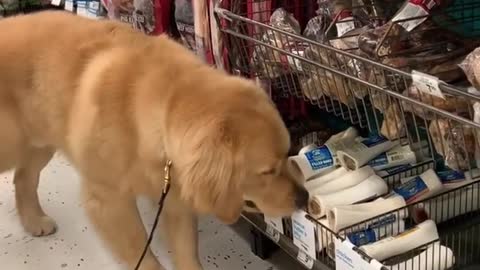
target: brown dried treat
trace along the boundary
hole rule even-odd
[[[404,28],[397,24],[388,23],[383,26],[366,31],[359,35],[358,42],[360,50],[366,54],[371,58],[376,58],[390,55],[395,53],[401,50],[404,46],[404,40],[407,33]]]
[[[381,129],[381,135],[390,140],[395,140],[405,136],[406,135],[406,131],[402,117],[402,113],[400,107],[397,102],[393,102],[395,103],[390,104],[385,113],[384,118]]]
[[[436,152],[444,157],[445,165],[454,170],[468,170],[474,164],[475,158],[475,152],[476,146],[474,132],[472,127],[462,125],[457,122],[443,118],[434,120],[430,123],[429,130]],[[469,164],[470,160],[473,164]]]
[[[460,67],[464,72],[471,85],[480,90],[480,48],[477,48],[469,54],[467,56],[461,64],[459,64]]]
[[[403,92],[403,95],[415,99],[424,103],[446,111],[458,114],[463,114],[468,112],[469,102],[464,98],[445,94],[445,99],[421,92],[418,88],[413,85],[411,85],[408,89]],[[406,111],[412,112],[418,116],[425,119],[430,120],[436,116],[433,112],[426,110],[414,105],[409,104],[405,101],[403,104]]]

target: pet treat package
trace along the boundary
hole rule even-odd
[[[212,64],[214,63],[213,58],[212,45],[210,31],[210,8],[214,8],[211,2],[214,0],[205,1],[203,0],[175,0],[175,23],[184,45],[188,48],[196,52],[198,56],[208,63]]]
[[[17,0],[0,0],[0,18],[4,16],[5,15],[11,15],[19,13],[20,11],[24,9],[40,7],[44,7],[48,6],[51,2],[51,0],[31,0],[27,1]]]
[[[136,29],[148,34],[160,34],[168,31],[170,16],[172,9],[172,0],[102,0],[102,4],[108,12],[108,18],[117,20],[131,24]]]
[[[477,48],[467,56],[461,64],[459,64],[460,67],[464,72],[466,74],[467,78],[472,85],[474,87],[478,90],[480,90],[480,48]]]

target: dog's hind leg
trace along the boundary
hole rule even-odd
[[[20,219],[26,231],[35,236],[42,236],[54,233],[56,229],[56,225],[53,219],[46,215],[40,204],[37,191],[39,180],[41,170],[45,167],[52,157],[54,153],[54,150],[50,148],[41,148],[29,147],[27,146],[22,152],[17,163],[14,176],[16,203]]]

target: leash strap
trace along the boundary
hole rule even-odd
[[[135,268],[133,269],[137,270],[139,269],[144,258],[148,250],[153,239],[154,233],[157,227],[162,210],[163,210],[164,202],[168,193],[170,189],[170,172],[172,164],[172,160],[168,160],[166,163],[164,171],[165,171],[164,180],[164,185],[160,199],[158,208],[155,219],[148,238],[146,244],[140,257]]]

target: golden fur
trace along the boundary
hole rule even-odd
[[[253,201],[260,211],[272,216],[283,216],[306,204],[306,192],[297,185],[286,167],[286,159],[289,146],[289,136],[279,115],[265,93],[252,82],[232,76],[203,64],[195,55],[167,37],[150,37],[131,30],[129,26],[109,21],[98,22],[61,12],[42,12],[0,20],[0,128],[0,172],[15,168],[14,180],[18,212],[25,230],[37,236],[53,233],[56,227],[55,222],[42,211],[36,191],[40,172],[56,150],[62,150],[71,160],[83,178],[87,212],[99,233],[113,252],[132,269],[146,241],[146,234],[135,203],[136,196],[146,195],[156,201],[162,192],[165,160],[172,159],[172,187],[163,214],[176,268],[180,270],[201,270],[197,256],[196,214],[214,214],[226,223],[235,222],[244,208],[244,198]],[[149,251],[141,269],[148,270],[164,269]]]

